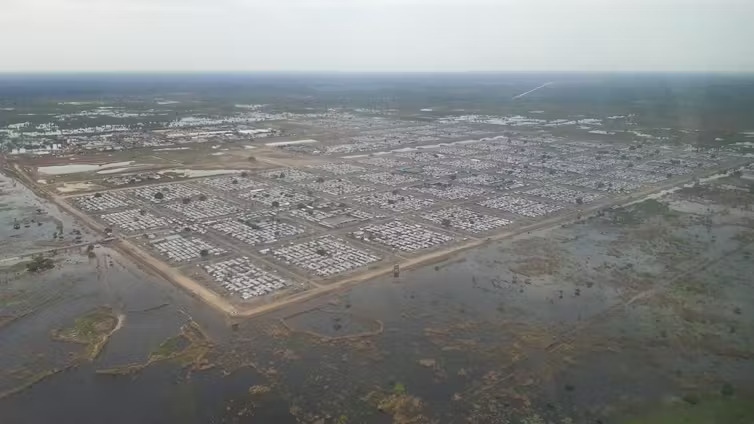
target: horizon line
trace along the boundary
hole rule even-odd
[[[754,75],[754,70],[748,71],[722,70],[538,70],[533,70],[401,70],[269,70],[0,70],[0,76],[7,75],[95,75],[119,74],[144,75],[158,75],[183,74],[188,75],[231,74],[373,74],[383,74],[387,75],[394,74],[437,74],[441,75],[464,74],[678,74],[701,75]]]

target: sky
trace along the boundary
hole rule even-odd
[[[0,0],[0,72],[105,71],[336,71],[351,72],[568,71],[754,72],[754,0]]]

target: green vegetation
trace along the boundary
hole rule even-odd
[[[400,395],[404,395],[407,393],[405,385],[402,383],[398,382],[396,383],[395,383],[392,390],[393,394]]]
[[[742,399],[724,398],[704,399],[694,398],[697,402],[693,404],[688,402],[661,408],[648,414],[619,422],[623,424],[749,424],[754,422],[754,402]]]
[[[42,255],[38,255],[33,257],[32,261],[28,262],[26,266],[27,271],[32,272],[40,272],[54,268],[54,262],[51,258],[46,258]]]
[[[398,424],[412,424],[427,423],[430,421],[423,415],[424,407],[424,403],[417,397],[407,394],[405,387],[402,383],[395,383],[392,394],[378,391],[372,392],[368,395],[365,400],[376,407],[379,411],[392,416],[392,422]]]
[[[100,307],[76,319],[73,326],[53,331],[51,337],[55,340],[72,343],[82,344],[87,346],[85,358],[91,360],[96,358],[117,326],[118,322],[118,318],[114,315],[112,309],[108,307]]]
[[[149,356],[148,360],[143,363],[129,364],[107,369],[97,370],[97,374],[115,375],[130,375],[139,372],[157,361],[174,360],[184,367],[194,370],[205,370],[213,366],[207,359],[207,355],[211,352],[213,345],[201,328],[193,321],[182,327],[180,334],[164,340]]]
[[[676,215],[667,204],[654,199],[649,199],[627,207],[616,209],[610,212],[611,219],[614,224],[635,225],[642,223],[655,216],[672,217]]]
[[[164,358],[169,358],[173,356],[184,348],[187,342],[182,335],[176,335],[178,336],[173,336],[165,340],[159,345],[157,349],[150,354],[150,357],[154,358],[157,360]]]

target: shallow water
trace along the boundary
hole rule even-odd
[[[95,361],[49,378],[23,392],[0,401],[2,422],[175,422],[294,422],[291,411],[305,422],[335,422],[342,414],[348,422],[387,423],[391,418],[366,400],[371,392],[393,392],[397,386],[423,401],[422,413],[438,422],[513,422],[535,414],[558,422],[566,417],[578,422],[608,422],[612,413],[666,397],[683,395],[691,387],[718,387],[726,380],[743,392],[754,388],[745,376],[754,374],[751,363],[740,356],[752,350],[753,288],[744,283],[751,270],[751,250],[738,236],[747,228],[738,214],[727,214],[709,227],[685,218],[662,223],[667,233],[654,232],[654,220],[628,228],[600,219],[487,245],[440,263],[367,282],[338,295],[309,301],[259,318],[240,322],[237,330],[200,302],[165,282],[146,275],[105,248],[97,248],[99,260],[71,259],[58,269],[33,279],[35,293],[54,293],[53,286],[62,291],[63,299],[0,330],[4,346],[0,356],[0,368],[32,367],[36,370],[64,366],[75,346],[49,341],[49,330],[66,325],[91,308],[107,303],[126,315],[126,321]],[[143,361],[167,338],[175,335],[190,318],[201,324],[217,347],[211,357],[217,369],[190,373],[170,362],[156,364],[133,376],[114,377],[95,374],[95,370]],[[724,320],[737,326],[735,335],[716,339],[736,352],[709,351],[694,337],[721,330],[720,323],[702,324],[678,319],[677,302],[708,302],[709,311],[724,310]],[[687,279],[673,280],[683,268],[707,260],[716,262],[697,273],[700,281],[726,282],[725,290],[709,294]],[[247,392],[254,384],[274,387],[272,394],[257,400]],[[372,329],[375,321],[384,325],[383,332],[362,337],[338,338]],[[279,319],[307,311],[292,320],[293,333]],[[31,283],[20,278],[1,290]],[[3,387],[13,386],[5,374]],[[640,292],[648,295],[631,301]],[[38,352],[46,356],[32,361]]]

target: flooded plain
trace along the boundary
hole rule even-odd
[[[603,211],[578,223],[498,241],[439,263],[371,281],[335,295],[302,303],[258,318],[235,322],[220,316],[179,289],[140,270],[106,246],[89,253],[85,247],[54,255],[55,268],[32,274],[17,264],[6,268],[1,288],[0,421],[12,423],[78,422],[151,423],[266,422],[333,423],[681,423],[690,413],[703,418],[723,409],[736,415],[702,422],[751,423],[754,388],[754,288],[751,284],[754,248],[754,195],[739,190],[733,195],[702,187],[685,189],[625,208]],[[92,311],[105,306],[123,320],[94,356],[86,345],[52,339],[59,329],[86,328]],[[199,343],[190,338],[178,341],[189,326],[201,335]]]

